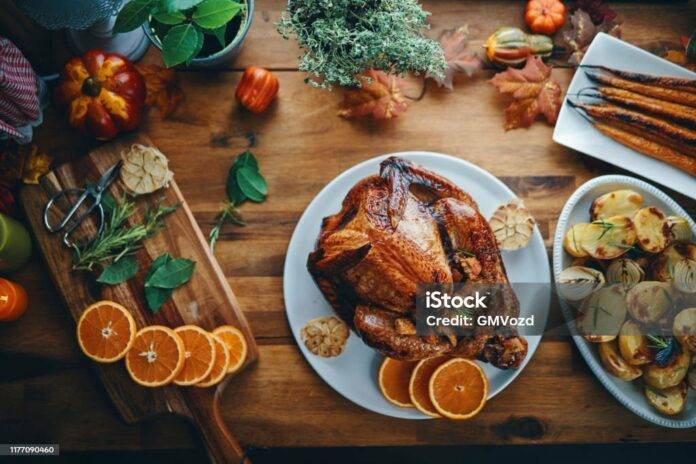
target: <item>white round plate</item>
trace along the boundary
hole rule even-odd
[[[323,218],[339,211],[343,199],[351,187],[362,178],[379,173],[379,163],[390,155],[400,156],[448,178],[472,195],[484,217],[489,218],[499,205],[515,198],[514,193],[492,174],[470,163],[450,156],[427,152],[405,152],[373,158],[349,169],[330,182],[312,201],[297,224],[287,251],[284,272],[284,296],[287,315],[293,334],[304,356],[319,375],[334,389],[348,399],[369,410],[389,416],[410,419],[430,418],[415,409],[395,407],[382,396],[376,381],[377,372],[383,356],[368,346],[352,331],[342,355],[334,358],[322,358],[309,352],[300,339],[300,331],[308,320],[318,317],[336,315],[315,284],[306,267],[308,254],[314,249]],[[501,253],[511,282],[533,282],[550,283],[550,273],[546,249],[540,234],[536,228],[531,243],[522,250]],[[539,343],[541,335],[526,336],[529,344],[527,357],[518,370],[501,370],[486,364],[481,364],[489,380],[489,399],[504,389],[522,370],[533,355]],[[535,315],[536,326],[545,327],[551,292],[537,292],[533,295],[519,295],[522,316]]]
[[[585,183],[572,194],[563,209],[557,225],[553,249],[553,267],[556,282],[561,271],[571,264],[572,259],[563,249],[562,242],[566,232],[572,225],[589,221],[590,206],[593,200],[601,195],[617,189],[631,189],[641,194],[644,199],[644,205],[658,207],[667,215],[677,215],[687,218],[692,230],[696,235],[696,225],[684,210],[666,194],[650,184],[635,178],[619,175],[608,175],[595,178]],[[665,427],[678,428],[687,428],[696,426],[696,395],[692,389],[687,398],[687,405],[682,413],[671,417],[660,414],[649,405],[638,384],[619,379],[611,375],[603,368],[595,346],[579,335],[575,327],[573,310],[563,299],[559,299],[564,317],[569,324],[570,333],[580,352],[596,376],[617,400],[634,413],[646,420]]]

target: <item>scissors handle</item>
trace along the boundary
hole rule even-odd
[[[100,203],[101,193],[95,194],[87,189],[72,188],[63,190],[54,195],[45,206],[44,213],[44,226],[52,233],[56,233],[65,230],[63,237],[63,242],[67,247],[71,246],[70,236],[75,230],[84,220],[88,216],[96,209],[99,211],[99,222],[97,234],[101,233],[104,225],[105,215],[103,208]],[[80,194],[77,200],[71,207],[62,219],[57,225],[50,224],[49,217],[51,209],[61,197],[67,198],[70,193]],[[75,219],[73,217],[89,196],[92,197],[93,203],[87,210]]]

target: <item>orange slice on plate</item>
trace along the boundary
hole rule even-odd
[[[197,326],[191,325],[187,325],[174,329],[175,333],[180,336],[184,344],[185,354],[185,359],[183,368],[174,379],[174,383],[181,386],[186,386],[193,385],[202,381],[209,375],[213,368],[215,359],[215,347],[212,336],[206,331]]]
[[[447,362],[450,358],[446,356],[438,356],[419,361],[414,368],[410,378],[409,387],[409,392],[410,400],[418,410],[432,417],[442,417],[435,408],[429,396],[429,382],[432,375],[438,367]]]
[[[224,341],[228,348],[230,353],[230,357],[228,366],[227,373],[232,373],[237,371],[243,364],[247,355],[247,344],[243,333],[235,327],[226,325],[216,328],[213,332],[213,334],[218,336]]]
[[[213,339],[215,347],[215,360],[214,358],[213,368],[208,376],[202,381],[195,385],[199,387],[209,387],[218,384],[226,375],[230,357],[229,350],[226,344],[218,335],[210,334]]]
[[[135,321],[129,311],[120,304],[110,301],[100,301],[88,307],[82,314],[77,325],[77,337],[78,343],[85,355],[95,361],[103,363],[111,363],[122,359],[131,347],[137,330]]]
[[[429,397],[437,412],[450,419],[469,419],[478,414],[486,403],[488,391],[488,380],[480,367],[473,361],[461,358],[454,358],[439,366],[430,377],[429,386]]]
[[[185,358],[185,353],[183,341],[172,329],[163,326],[153,325],[140,330],[136,335],[132,346],[125,358],[126,368],[131,377],[136,383],[148,387],[157,387],[169,384],[179,373],[183,367]]]
[[[380,390],[387,400],[396,405],[402,407],[414,407],[409,394],[409,384],[412,372],[418,361],[401,361],[390,358],[385,358],[380,367],[378,375],[378,381]]]

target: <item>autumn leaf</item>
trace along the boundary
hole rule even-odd
[[[566,50],[568,55],[568,63],[578,65],[581,61],[587,49],[594,38],[599,32],[603,32],[618,38],[621,38],[621,23],[611,20],[606,19],[598,25],[594,24],[589,14],[585,11],[578,9],[573,14],[562,30],[557,36],[556,45]]]
[[[39,153],[38,147],[35,144],[21,145],[14,143],[7,143],[0,154],[0,180],[10,187],[20,182],[28,184],[37,184],[39,178],[48,172],[52,159],[50,155]]]
[[[689,48],[690,39],[685,36],[680,36],[680,47],[676,48],[671,48],[666,51],[663,56],[666,59],[674,63],[684,67],[692,71],[696,72],[696,57],[690,56],[687,52]],[[692,39],[696,44],[696,33]],[[692,44],[692,49],[696,47],[696,46]]]
[[[595,25],[599,25],[604,21],[611,21],[615,20],[618,14],[601,0],[578,0],[577,3],[578,8],[588,13],[592,21]]]
[[[453,90],[453,79],[455,74],[460,73],[465,73],[469,78],[481,68],[482,62],[480,58],[472,52],[466,50],[468,43],[468,26],[464,26],[458,29],[450,29],[443,31],[439,39],[441,45],[444,51],[446,66],[444,73],[444,78],[428,74],[425,78],[430,78],[436,81],[441,88],[443,86],[450,90]]]
[[[178,79],[174,70],[157,65],[137,65],[138,69],[144,78],[147,90],[146,105],[157,107],[161,117],[166,118],[172,113],[180,101],[184,98],[184,94],[179,85]]]
[[[497,73],[490,81],[501,93],[511,95],[513,100],[505,110],[506,121],[505,126],[506,130],[522,127],[529,127],[536,119],[539,114],[543,114],[550,124],[555,124],[561,104],[561,89],[558,83],[550,78],[551,74],[551,68],[543,63],[539,57],[528,57],[525,66],[521,69],[509,68],[505,71]]]
[[[358,118],[370,116],[374,119],[390,119],[396,117],[407,109],[408,105],[404,97],[402,80],[398,76],[386,74],[382,71],[368,70],[360,78],[361,88],[347,90],[340,105],[339,115],[345,118]]]

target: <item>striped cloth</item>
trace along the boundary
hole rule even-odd
[[[4,133],[17,139],[21,142],[27,142],[31,137],[31,130],[28,135],[25,126],[30,125],[40,119],[42,115],[39,100],[38,79],[30,64],[18,48],[8,39],[0,37],[0,134]]]

